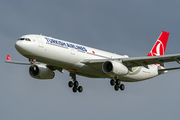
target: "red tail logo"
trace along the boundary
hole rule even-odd
[[[147,56],[157,56],[164,55],[166,47],[166,46],[168,39],[169,36],[169,32],[162,31],[162,32],[155,44],[150,52]]]

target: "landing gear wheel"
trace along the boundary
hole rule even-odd
[[[125,88],[124,84],[121,84],[120,87],[121,90],[123,91]]]
[[[77,91],[77,87],[73,87],[73,89],[72,89],[75,94]]]
[[[119,89],[119,85],[115,85],[114,88],[117,92]]]
[[[115,85],[115,81],[112,79],[111,78],[110,83],[113,87]]]
[[[78,87],[79,84],[76,80],[74,83],[74,87]]]
[[[120,85],[120,80],[118,78],[116,81],[116,85]]]
[[[70,88],[74,86],[72,85],[74,85],[72,81],[70,81],[68,85],[69,85]]]
[[[81,86],[79,86],[78,89],[79,92],[82,92],[83,91],[83,87]]]

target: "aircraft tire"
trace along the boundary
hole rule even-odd
[[[113,87],[115,85],[115,81],[112,79],[111,78],[110,83]]]
[[[121,83],[120,88],[122,91],[125,89],[125,85],[123,84],[122,85]]]
[[[119,85],[115,85],[114,88],[117,92],[119,89]]]
[[[74,85],[72,81],[70,81],[68,85],[71,89],[73,86]]]
[[[78,81],[74,81],[74,87],[78,87],[79,84]]]
[[[118,78],[116,81],[116,85],[120,85],[120,80]]]
[[[78,89],[79,92],[82,92],[83,91],[83,87],[81,86],[79,86]]]
[[[74,93],[78,92],[77,91],[77,87],[74,86],[72,90],[73,90]]]

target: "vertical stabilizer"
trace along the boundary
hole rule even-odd
[[[165,51],[168,39],[169,35],[169,32],[163,31],[162,32],[158,39],[154,45],[150,52],[147,56],[158,56],[166,54],[165,53]]]

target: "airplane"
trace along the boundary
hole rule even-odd
[[[29,73],[31,77],[42,80],[47,79],[53,79],[55,75],[55,69],[62,73],[66,70],[69,71],[72,81],[69,81],[68,85],[74,93],[83,91],[83,87],[79,85],[78,80],[77,82],[76,75],[84,76],[91,78],[106,78],[110,79],[110,85],[112,85],[116,91],[125,89],[125,85],[120,82],[134,82],[146,80],[168,72],[170,70],[180,69],[180,67],[169,68],[165,68],[164,62],[173,62],[175,61],[180,64],[180,54],[174,54],[164,55],[169,35],[169,32],[163,31],[162,32],[151,50],[147,56],[137,57],[129,57],[126,55],[120,55],[113,53],[108,52],[97,49],[74,43],[65,41],[42,35],[33,34],[25,35],[21,37],[16,41],[15,46],[16,49],[20,54],[29,59],[29,62],[12,61],[10,55],[7,55],[7,60],[4,62],[10,63],[26,65],[30,65],[29,69]]]

